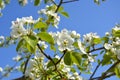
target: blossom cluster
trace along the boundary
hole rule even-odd
[[[57,7],[52,5],[50,6],[47,5],[45,9],[40,9],[42,10],[38,11],[38,13],[49,17],[47,18],[49,21],[49,18],[54,20],[52,21],[54,22],[51,22],[53,26],[55,26],[57,29],[59,24],[60,18],[60,17],[55,11]]]
[[[106,36],[111,36],[109,37],[110,38],[110,41],[107,43],[104,44],[104,46],[106,50],[110,51],[110,52],[114,53],[114,55],[117,55],[117,58],[120,60],[120,37],[119,36],[118,37],[116,32],[119,32],[120,31],[120,27],[119,26],[116,26],[112,29],[112,33],[110,34],[109,32],[106,33]],[[118,35],[120,34],[118,33]],[[115,33],[115,34],[114,34]]]
[[[73,43],[80,38],[80,34],[79,34],[74,31],[69,31],[66,29],[64,29],[60,32],[54,33],[50,32],[49,34],[53,37],[55,42],[58,46],[58,49],[61,51],[68,50],[69,51],[74,50],[74,48]]]
[[[11,29],[12,29],[11,33],[11,37],[16,38],[18,38],[24,35],[30,34],[32,29],[31,24],[32,26],[35,22],[35,20],[33,20],[32,16],[29,17],[17,18],[16,21],[12,21],[12,24]]]

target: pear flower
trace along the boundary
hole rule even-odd
[[[3,70],[1,66],[0,68],[0,72],[4,71]]]
[[[0,36],[0,44],[3,44],[5,39],[4,40],[4,36]]]
[[[32,17],[32,16],[28,17],[17,18],[16,21],[12,21],[12,26],[11,27],[12,31],[11,32],[11,36],[14,38],[18,38],[22,36],[22,35],[26,35],[30,33],[31,25],[32,24],[35,22]]]
[[[58,44],[60,52],[61,51],[63,51],[67,49],[69,51],[73,50],[75,48],[71,45],[74,43],[74,40],[70,35],[66,29],[65,29],[61,31],[62,32],[58,34],[57,44]]]
[[[86,44],[91,45],[93,44],[93,40],[94,38],[98,38],[100,37],[96,34],[98,33],[91,33],[93,32],[89,33],[85,35],[83,35],[83,39],[84,43],[88,43]]]

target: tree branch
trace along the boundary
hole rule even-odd
[[[56,10],[55,11],[56,14],[62,4],[63,2],[63,0],[60,0],[59,4],[58,5]]]
[[[104,79],[107,78],[111,77],[115,75],[115,73],[111,73],[111,74],[105,76]],[[101,77],[96,77],[89,80],[98,80],[102,77],[100,76]]]
[[[54,0],[51,0],[52,3],[57,6],[57,5]]]
[[[25,65],[23,73],[25,75],[26,70],[29,60],[31,56],[32,55],[29,55],[25,63]]]
[[[103,73],[99,80],[103,80],[106,76],[109,71],[115,67],[116,67],[116,65],[120,63],[120,60],[119,60],[111,66],[107,71]]]
[[[63,3],[68,3],[78,1],[80,0],[71,0],[69,1],[65,1],[61,3],[65,4]]]
[[[86,52],[89,53],[99,50],[106,49],[103,47],[99,47],[101,48],[95,48],[97,49],[94,48],[93,50]]]
[[[103,61],[102,59],[101,61],[96,67],[92,75],[91,75],[89,80],[92,80],[92,78],[95,74],[97,70]]]
[[[61,62],[62,59],[65,55],[67,50],[65,50],[63,54],[59,60],[55,63],[56,65]]]

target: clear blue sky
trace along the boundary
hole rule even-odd
[[[116,23],[120,23],[120,0],[106,0],[106,2],[101,3],[101,5],[97,6],[99,5],[94,4],[93,0],[80,0],[77,2],[66,4],[62,5],[64,6],[66,11],[69,13],[70,17],[71,18],[66,18],[62,17],[61,20],[58,31],[59,30],[66,28],[69,30],[75,30],[82,35],[91,32],[97,32],[100,36],[104,36],[104,34],[106,31],[110,31],[112,27],[114,27]],[[17,0],[11,0],[11,2],[10,4],[6,6],[6,8],[2,11],[4,15],[0,18],[0,27],[1,27],[0,31],[0,35],[9,36],[10,34],[11,21],[16,19],[18,17],[33,16],[35,20],[39,15],[37,14],[37,10],[38,10],[44,7],[43,6],[35,7],[31,3],[24,7],[19,6]],[[8,64],[12,66],[15,62],[12,61],[13,56],[16,56],[17,54],[16,50],[14,45],[12,45],[7,48],[0,48],[0,65],[1,67],[5,67],[6,64]],[[15,73],[11,75],[13,76],[3,80],[9,80],[16,77],[17,76],[21,75]],[[120,80],[115,77],[105,80]],[[57,31],[57,29],[52,28],[49,30],[52,30]]]

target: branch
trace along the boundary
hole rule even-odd
[[[38,43],[37,46],[43,55],[54,64],[55,68],[53,71],[55,71],[60,75],[61,79],[62,77],[61,73],[57,70],[57,65],[56,64],[51,57],[46,54],[41,48]]]
[[[105,76],[103,79],[111,77],[115,75],[115,73],[111,73],[111,74]],[[98,80],[102,77],[100,76],[101,77],[96,77],[89,80]]]
[[[54,0],[51,0],[52,3],[57,6],[57,5]]]
[[[23,73],[25,75],[26,70],[29,60],[31,56],[32,55],[29,55],[25,63],[25,65]]]
[[[78,1],[80,0],[72,0],[63,2],[61,3],[68,3]]]
[[[99,47],[101,48],[95,48],[97,49],[94,48],[93,50],[86,52],[89,53],[99,50],[106,49],[103,47]]]
[[[56,65],[61,62],[62,59],[65,55],[67,50],[65,50],[63,54],[59,60],[55,63]]]
[[[5,75],[0,76],[0,80],[1,80],[8,74],[12,71],[17,64],[17,62],[4,74]]]
[[[120,60],[119,60],[111,66],[105,73],[103,73],[99,80],[103,80],[106,76],[109,71],[115,67],[116,67],[116,65],[120,63]]]
[[[58,5],[56,10],[55,11],[56,14],[62,4],[63,2],[63,0],[60,0],[59,4]]]
[[[92,78],[96,72],[103,61],[102,59],[101,61],[96,67],[92,75],[91,75],[89,80],[92,80]]]

